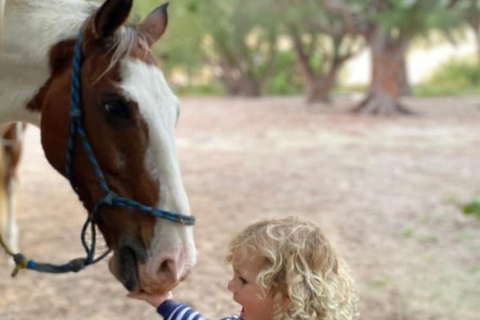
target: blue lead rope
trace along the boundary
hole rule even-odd
[[[195,217],[166,211],[144,205],[131,199],[124,198],[117,195],[112,191],[108,185],[96,158],[83,125],[83,113],[81,107],[81,71],[83,60],[82,47],[83,39],[81,31],[75,46],[75,50],[73,62],[73,70],[71,90],[71,115],[70,133],[67,146],[67,154],[66,175],[74,191],[78,194],[78,188],[73,179],[73,154],[75,143],[75,138],[78,134],[82,140],[82,144],[87,154],[105,196],[98,201],[89,215],[81,231],[81,241],[86,253],[86,257],[82,258],[74,259],[63,265],[56,265],[52,264],[35,262],[34,260],[29,260],[21,253],[12,255],[16,265],[11,277],[15,277],[19,270],[24,269],[28,269],[46,273],[60,273],[77,272],[83,269],[87,266],[95,263],[101,260],[110,253],[110,249],[95,259],[96,234],[95,219],[97,213],[102,206],[112,206],[127,207],[153,215],[156,218],[164,219],[186,225],[194,225],[195,221]],[[89,246],[86,239],[88,229],[90,229],[91,240]]]

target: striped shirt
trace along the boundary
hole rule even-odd
[[[178,303],[172,300],[167,300],[157,308],[157,312],[166,320],[207,320],[201,316],[197,311],[184,304]],[[233,316],[229,316],[231,317],[226,317],[220,320],[243,320],[242,318]]]

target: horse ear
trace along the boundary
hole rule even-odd
[[[98,39],[106,38],[112,36],[117,29],[124,24],[128,17],[132,8],[133,0],[107,0],[96,13],[94,19],[94,36]]]
[[[168,15],[167,10],[169,3],[167,2],[156,9],[139,25],[139,29],[142,34],[146,36],[146,39],[149,45],[152,46],[159,40],[166,30],[168,23]]]

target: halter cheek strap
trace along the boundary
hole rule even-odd
[[[95,220],[97,214],[101,207],[106,206],[110,206],[129,207],[135,210],[150,214],[156,218],[164,219],[184,225],[194,225],[195,221],[195,217],[162,210],[149,206],[140,203],[131,199],[120,197],[110,188],[98,163],[83,125],[83,113],[81,107],[81,71],[83,60],[82,46],[83,42],[82,34],[80,31],[75,47],[71,92],[71,110],[70,114],[71,118],[70,131],[67,148],[67,153],[66,176],[69,180],[74,191],[78,194],[78,188],[73,178],[73,153],[75,145],[75,139],[77,135],[81,138],[82,144],[87,154],[101,188],[104,192],[104,197],[97,201],[92,211],[88,216],[81,232],[81,241],[86,253],[86,257],[82,258],[74,259],[63,265],[57,265],[45,263],[38,263],[33,260],[29,260],[22,254],[14,254],[7,248],[0,237],[1,243],[9,255],[13,256],[16,266],[12,274],[14,278],[20,269],[27,269],[49,273],[57,273],[78,272],[87,266],[95,263],[99,261],[109,254],[111,250],[109,250],[97,258],[95,258],[96,235]],[[91,240],[89,246],[87,242],[87,231],[90,227]]]

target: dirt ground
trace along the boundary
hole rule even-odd
[[[182,99],[182,116],[177,131],[179,155],[184,179],[192,210],[198,219],[195,234],[200,260],[192,276],[175,291],[175,298],[194,305],[207,317],[214,319],[239,312],[226,288],[231,272],[223,260],[228,239],[247,224],[265,217],[297,215],[320,224],[351,267],[358,284],[362,319],[375,320],[449,319],[480,320],[480,221],[465,216],[452,204],[454,199],[465,201],[480,193],[480,98],[445,99],[407,99],[406,103],[421,114],[413,117],[374,118],[352,116],[344,111],[353,104],[346,97],[332,106],[305,106],[301,98],[268,98],[256,100],[217,98],[193,99]],[[105,261],[80,273],[57,276],[23,272],[15,280],[9,277],[10,269],[5,256],[0,253],[0,319],[117,320],[158,318],[153,309],[142,302],[127,300],[125,291],[108,272]],[[30,127],[27,136],[26,150],[21,169],[21,186],[19,204],[20,245],[25,253],[42,261],[63,262],[83,254],[78,236],[85,214],[66,181],[48,166],[40,146],[38,130]]]

